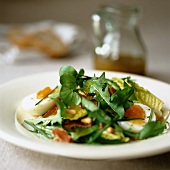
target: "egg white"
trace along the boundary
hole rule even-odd
[[[139,132],[143,129],[144,125],[148,122],[150,116],[151,110],[151,108],[143,104],[137,103],[135,103],[135,105],[139,105],[144,111],[145,113],[145,117],[147,118],[143,119],[137,119],[126,121],[118,121],[119,126],[123,129],[126,130],[128,130],[132,132]],[[154,112],[152,116],[152,121],[156,121],[156,116]]]
[[[47,112],[47,111],[55,105],[55,101],[51,100],[47,99],[49,98],[44,99],[37,105],[35,104],[41,100],[42,99],[37,99],[36,95],[38,94],[34,93],[29,95],[23,99],[21,104],[22,106],[23,111],[31,115],[36,116],[40,116]]]

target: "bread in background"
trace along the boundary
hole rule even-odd
[[[37,49],[42,52],[46,53],[49,57],[54,58],[60,58],[65,57],[68,53],[68,47],[61,39],[52,29],[38,30],[31,31],[27,31],[21,28],[13,28],[9,33],[9,38],[11,42],[15,44],[21,48],[33,47],[33,48]]]
[[[54,58],[58,58],[66,56],[68,52],[68,48],[59,37],[53,31],[49,29],[49,30],[40,31],[36,32],[29,37],[29,41],[31,41],[32,45],[32,46],[41,51],[47,53],[50,57]]]
[[[25,31],[19,27],[14,27],[16,28],[13,28],[9,31],[8,36],[9,40],[13,43],[21,48],[23,48],[30,47],[31,46],[31,42],[29,40],[29,33]]]

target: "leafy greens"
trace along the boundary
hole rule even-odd
[[[50,93],[48,96],[50,100],[54,100],[58,109],[57,114],[45,118],[41,116],[35,119],[24,120],[26,124],[33,128],[34,133],[37,133],[51,139],[56,138],[53,130],[56,128],[62,128],[67,135],[71,138],[71,142],[81,143],[113,144],[118,144],[128,142],[135,139],[144,139],[162,134],[166,126],[166,121],[152,121],[151,117],[140,132],[133,132],[130,130],[125,130],[119,126],[118,122],[123,120],[130,121],[125,115],[126,110],[132,106],[136,101],[152,107],[151,116],[152,117],[154,110],[160,110],[163,104],[163,102],[147,90],[132,81],[130,77],[122,78],[116,78],[110,79],[106,78],[104,71],[98,78],[95,74],[93,77],[85,76],[85,72],[82,68],[78,73],[72,66],[64,66],[59,70],[60,82],[60,91],[56,93]],[[155,104],[147,103],[146,99],[153,99]]]

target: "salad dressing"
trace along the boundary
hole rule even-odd
[[[134,56],[122,54],[115,60],[111,59],[111,56],[110,56],[106,58],[100,55],[95,54],[94,59],[94,61],[95,69],[102,70],[116,71],[123,72],[127,72],[137,74],[144,75],[145,73],[145,61],[143,57],[138,56]]]
[[[137,119],[135,120],[130,120],[130,122],[133,122],[131,123],[136,124],[142,126],[146,123],[143,119]]]

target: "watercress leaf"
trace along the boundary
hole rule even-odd
[[[104,71],[100,77],[93,76],[95,77],[91,77],[91,79],[90,79],[85,82],[84,81],[83,89],[84,87],[84,92],[88,93],[86,94],[90,93],[94,93],[95,91],[95,90],[92,85],[94,84],[98,84],[102,88],[104,84],[106,84],[105,72]]]
[[[99,84],[93,83],[91,86],[93,87],[96,93],[96,95],[99,95],[109,106],[110,100],[110,94],[108,90],[108,86],[106,86],[104,90]]]
[[[127,88],[133,86],[129,83],[130,77],[128,77],[124,79],[124,88]]]
[[[61,76],[60,77],[60,82],[62,86],[63,88],[63,86],[66,87],[67,87],[74,90],[75,89],[77,88],[77,84],[76,79],[74,75],[69,73],[66,73]]]
[[[135,133],[127,130],[124,130],[123,132],[126,136],[131,137],[137,139],[139,139],[139,133]]]
[[[108,84],[116,90],[120,90],[120,89],[119,85],[115,82],[109,79],[106,79]]]
[[[89,114],[88,115],[92,118],[96,120],[101,123],[107,124],[111,124],[111,117],[108,116],[104,111],[99,109],[100,110],[96,110],[93,112],[89,112]]]
[[[102,98],[107,104],[108,105],[110,106],[113,111],[119,115],[120,119],[123,118],[124,114],[124,109],[122,105],[119,105],[114,103],[114,104],[110,102],[110,98],[107,86],[103,92],[102,88],[97,84],[92,84],[92,85],[94,88],[99,94]]]
[[[112,122],[118,122],[116,121],[120,120],[120,118],[118,114],[114,115],[114,116],[112,120]]]
[[[81,100],[81,99],[78,93],[67,87],[63,86],[62,87],[60,93],[60,97],[65,104],[68,105],[72,104],[72,103],[76,105],[80,104]]]
[[[105,125],[105,127],[101,129],[99,129],[96,133],[92,134],[87,142],[89,144],[93,143],[93,142],[99,138],[103,132],[104,131],[111,125],[109,124],[107,125]]]
[[[84,76],[85,71],[83,70],[85,69],[80,69],[78,73],[78,77],[80,77]]]
[[[88,110],[93,112],[94,111],[98,110],[99,108],[91,101],[90,101],[87,99],[83,97],[82,98],[82,105]]]
[[[60,96],[62,100],[65,104],[70,105],[72,103],[78,105],[81,101],[81,99],[78,93],[75,91],[73,90],[76,90],[77,86],[77,81],[75,75],[70,73],[66,73],[60,76],[60,82],[62,86],[60,92]]]
[[[139,139],[145,139],[151,137],[156,136],[160,134],[164,131],[166,123],[165,125],[165,122],[156,121],[154,122],[148,122],[144,127],[140,133],[139,135]]]
[[[63,76],[62,75],[67,73],[71,74],[75,76],[77,75],[77,71],[71,66],[64,66],[60,68],[59,72],[59,76]]]
[[[113,107],[115,112],[118,114],[120,120],[121,119],[124,117],[124,113],[125,111],[123,105],[115,104],[112,103],[112,107]]]
[[[135,95],[135,90],[134,88],[134,93],[130,96],[128,100],[133,101],[137,101],[137,99]]]
[[[127,103],[123,103],[125,104],[123,105],[125,109],[125,110],[129,108],[133,105],[133,102],[129,101],[125,102]]]
[[[124,81],[124,84],[127,88],[129,86],[130,87],[134,87],[135,83],[136,84],[131,78],[132,77],[126,77],[121,79]]]
[[[103,72],[100,77],[99,77],[94,80],[96,84],[100,85],[102,87],[105,82],[106,84],[105,72]]]
[[[128,87],[126,88],[122,89],[124,90],[120,90],[116,92],[111,96],[111,100],[113,103],[122,104],[123,104],[128,101],[128,100],[133,93],[134,95],[134,91],[133,88]]]
[[[85,81],[83,85],[83,90],[86,94],[90,93],[90,89],[92,84],[93,84],[93,80],[92,79],[88,79],[90,80]],[[92,90],[92,92],[93,92],[93,91]]]
[[[83,86],[83,84],[86,78],[84,76],[84,69],[80,69],[76,77],[77,84],[81,89]]]
[[[47,96],[52,100],[57,99],[59,97],[60,93],[61,92],[56,92],[54,93],[53,93]]]

